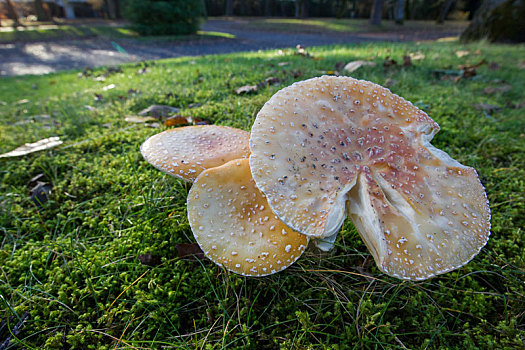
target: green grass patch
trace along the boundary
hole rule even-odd
[[[43,41],[90,38],[99,37],[110,39],[134,39],[144,41],[178,41],[182,42],[200,40],[232,39],[236,37],[228,33],[208,31],[199,31],[195,34],[191,35],[150,36],[141,36],[130,28],[124,25],[78,25],[62,24],[60,25],[45,25],[30,27],[18,27],[17,29],[5,28],[0,32],[0,43]]]
[[[242,18],[234,17],[233,21],[254,29],[282,32],[322,33],[323,32],[350,33],[376,32],[400,32],[415,31],[424,32],[428,31],[441,32],[456,31],[460,32],[468,26],[468,21],[448,21],[441,25],[439,25],[434,21],[413,20],[407,21],[402,25],[395,24],[394,21],[383,21],[380,26],[370,25],[369,20],[365,19],[347,19],[325,18],[309,18],[305,19],[285,18]]]
[[[453,43],[394,44],[386,43],[312,48],[313,60],[282,50],[164,60],[149,64],[144,73],[144,63],[123,65],[122,71],[100,68],[87,78],[72,71],[47,75],[0,78],[0,153],[43,138],[59,135],[65,143],[56,148],[18,158],[0,159],[0,323],[0,339],[5,339],[19,320],[29,315],[18,335],[10,341],[21,348],[70,349],[158,348],[239,349],[325,349],[368,348],[409,349],[523,348],[525,339],[525,126],[523,103],[525,98],[524,46],[476,45],[464,46]],[[432,143],[463,163],[476,168],[487,191],[492,211],[492,236],[487,246],[466,267],[420,283],[403,282],[381,274],[350,221],[343,226],[334,251],[323,255],[310,250],[286,271],[266,278],[245,278],[226,272],[208,260],[177,259],[176,243],[195,242],[186,217],[186,199],[189,185],[157,171],[142,158],[138,148],[146,138],[165,129],[127,123],[123,118],[155,103],[181,107],[181,114],[249,130],[260,107],[281,87],[335,70],[336,64],[360,59],[377,62],[377,67],[362,67],[351,75],[385,85],[426,111],[442,128]],[[456,70],[459,64],[476,63],[483,59],[498,65],[481,65],[475,77],[454,82],[436,77],[435,70]],[[54,188],[40,209],[29,197],[29,180],[38,175]],[[282,79],[281,85],[270,86],[250,95],[240,96],[233,93],[239,86],[256,84],[271,76]],[[388,56],[399,61],[410,52],[426,56],[409,67],[382,68],[382,62]],[[161,261],[157,266],[142,265],[137,256],[151,253]],[[483,90],[507,84],[512,86],[489,95]],[[481,103],[499,106],[497,111],[475,109]],[[461,50],[469,53],[460,58],[455,54]],[[107,73],[104,81],[92,78]]]

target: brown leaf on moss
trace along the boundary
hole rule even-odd
[[[411,57],[408,55],[404,55],[403,58],[403,62],[402,66],[404,67],[408,67],[412,66],[412,64]]]
[[[346,64],[343,69],[351,73],[364,66],[368,66],[375,67],[376,65],[376,63],[375,62],[360,60],[355,60],[357,61],[353,61]]]
[[[149,266],[157,266],[161,264],[161,256],[157,255],[153,255],[150,253],[145,253],[147,254],[142,254],[137,256],[137,259],[141,264]]]
[[[169,127],[176,126],[191,124],[191,117],[185,117],[180,115],[176,115],[168,118],[164,121],[164,125]]]
[[[479,103],[474,106],[476,109],[484,111],[490,113],[492,112],[501,110],[501,107],[494,105],[486,103]]]
[[[199,118],[192,118],[192,121],[194,125],[208,125],[210,124],[207,120]]]
[[[465,50],[460,50],[455,53],[458,58],[460,58],[466,56],[470,54],[470,52]]]
[[[389,69],[394,66],[397,66],[397,62],[389,57],[388,55],[383,62],[383,66],[385,69]]]
[[[176,255],[180,258],[187,257],[192,257],[197,258],[199,259],[204,258],[204,254],[200,247],[197,243],[180,243],[176,245],[177,252],[179,253]]]
[[[487,63],[486,59],[482,59],[482,60],[475,64],[471,64],[461,65],[458,66],[458,69],[463,70],[474,70]]]
[[[499,86],[492,86],[484,88],[484,93],[487,94],[492,95],[498,93],[504,93],[509,91],[512,90],[512,86],[509,84],[503,84]]]
[[[258,86],[256,85],[246,85],[236,89],[235,92],[237,95],[241,95],[253,93],[257,91],[258,90]]]

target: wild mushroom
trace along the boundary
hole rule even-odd
[[[235,273],[250,276],[266,276],[285,269],[298,259],[308,244],[308,237],[293,231],[279,220],[271,210],[264,196],[256,187],[251,175],[248,159],[238,159],[205,171],[197,178],[188,195],[188,216],[190,225],[196,239],[207,257],[216,263]]]
[[[210,125],[201,126],[192,126],[170,129],[150,137],[141,145],[141,153],[147,161],[158,169],[168,174],[190,182],[194,181],[203,170],[221,165],[233,159],[249,157],[249,132],[224,126]]]
[[[348,213],[381,270],[389,275],[403,279],[420,280],[458,268],[473,258],[487,242],[490,231],[490,213],[486,195],[474,169],[463,165],[429,143],[440,128],[428,115],[402,98],[375,84],[346,77],[324,76],[296,83],[276,93],[259,112],[252,129],[250,143],[251,153],[250,164],[253,177],[258,187],[266,195],[270,205],[279,218],[292,228],[311,237],[328,237],[338,230]]]

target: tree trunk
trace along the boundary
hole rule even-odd
[[[51,19],[51,17],[45,8],[42,0],[34,0],[34,6],[38,21],[50,21]]]
[[[295,18],[299,18],[300,16],[300,11],[301,1],[299,0],[295,0]]]
[[[347,7],[348,0],[342,0],[340,5],[337,11],[336,16],[337,19],[341,19],[343,17]]]
[[[304,18],[308,17],[308,0],[302,0],[301,9],[301,17]]]
[[[525,18],[525,0],[484,0],[482,4],[476,12],[473,19],[470,24],[465,30],[460,37],[461,41],[468,41],[484,39],[489,41],[506,42],[525,42],[525,21],[522,20]]]
[[[381,25],[382,14],[383,6],[383,0],[374,0],[373,3],[370,20],[370,24],[375,25]]]
[[[398,24],[402,25],[404,22],[404,0],[397,0],[395,11],[395,23]]]
[[[268,17],[271,16],[271,0],[265,0],[264,5],[264,16]]]
[[[13,26],[16,27],[21,25],[19,19],[18,15],[14,6],[11,0],[6,0],[8,11],[8,15],[14,22]]]
[[[201,7],[202,5],[202,13],[204,18],[207,18],[208,17],[207,13],[207,9],[206,2],[205,0],[201,0],[202,4]]]
[[[233,0],[226,0],[226,6],[225,15],[228,16],[233,16]]]
[[[454,0],[447,0],[447,1],[443,10],[437,22],[439,24],[443,24],[448,13],[452,5],[453,1]]]
[[[106,0],[106,6],[108,15],[110,19],[116,19],[117,17],[118,10],[117,1],[115,0]]]

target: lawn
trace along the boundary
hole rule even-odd
[[[199,40],[209,40],[225,38],[229,39],[233,38],[232,34],[207,31],[199,31],[195,34],[191,35],[149,36],[141,37],[125,23],[115,22],[114,24],[101,22],[96,22],[92,24],[87,23],[67,24],[55,24],[29,25],[17,28],[3,27],[0,31],[0,43],[26,42],[29,41],[43,41],[73,39],[91,38],[98,37],[109,39],[131,39],[143,41],[176,41],[183,42]]]
[[[20,348],[71,349],[123,349],[195,348],[200,349],[346,348],[409,349],[523,348],[525,344],[525,89],[525,47],[481,44],[434,43],[374,44],[312,48],[310,58],[284,50],[176,59],[125,65],[118,69],[100,68],[82,75],[75,71],[39,76],[0,78],[0,154],[26,143],[58,135],[65,143],[55,148],[16,158],[0,158],[0,344],[14,332],[6,349]],[[432,143],[462,163],[476,168],[485,187],[492,212],[492,233],[488,244],[469,264],[455,271],[421,282],[400,281],[380,273],[352,224],[347,220],[332,252],[323,254],[311,248],[288,270],[263,278],[246,278],[225,271],[208,260],[179,256],[178,244],[195,242],[186,216],[186,200],[190,185],[157,171],[143,159],[138,148],[145,139],[167,127],[126,122],[125,118],[155,103],[182,108],[180,114],[249,131],[259,108],[279,89],[297,81],[342,70],[338,64],[360,59],[372,61],[378,65],[358,68],[351,76],[384,85],[426,111],[442,127]],[[236,95],[237,87],[257,84],[270,77],[279,78],[280,84],[266,85],[249,95]],[[37,175],[52,191],[38,204],[30,196]],[[486,59],[473,76],[457,80],[459,64],[475,64]],[[412,66],[401,67],[402,56],[413,54]],[[387,56],[399,64],[382,67]]]
[[[324,33],[328,32],[344,34],[347,33],[362,33],[366,32],[377,33],[426,32],[455,32],[460,33],[468,26],[469,22],[457,20],[453,21],[447,21],[443,24],[437,24],[436,21],[412,20],[405,21],[404,25],[398,25],[393,21],[383,21],[381,25],[371,25],[369,19],[351,19],[345,18],[341,19],[331,18],[312,18],[302,19],[273,17],[269,18],[247,17],[249,18],[233,17],[230,20],[256,30],[261,30],[281,32],[314,33]],[[214,19],[226,19],[224,18],[211,18]]]

